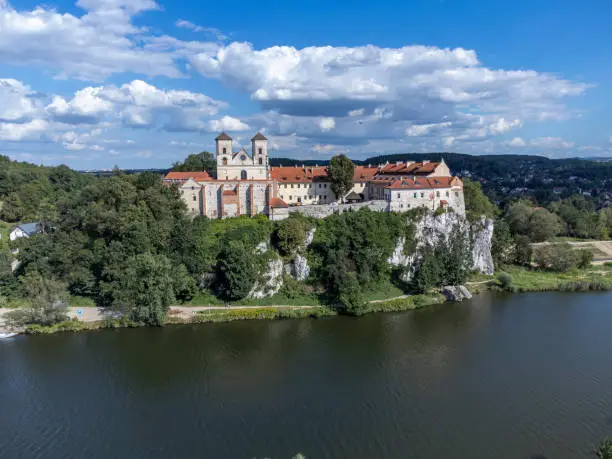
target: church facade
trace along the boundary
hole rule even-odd
[[[340,199],[333,193],[327,173],[327,167],[312,166],[288,166],[271,167],[269,162],[267,138],[258,132],[251,140],[251,152],[243,148],[234,151],[232,138],[222,132],[216,139],[216,153],[217,173],[215,178],[204,172],[169,172],[163,180],[168,184],[176,184],[189,212],[194,215],[202,215],[212,218],[221,218],[248,215],[265,214],[272,217],[275,208],[293,208],[299,212],[303,206],[335,206]],[[443,160],[439,162],[402,162],[363,166],[355,166],[352,189],[343,198],[343,202],[354,203],[376,200],[385,203],[384,210],[403,212],[415,207],[426,207],[434,210],[439,207],[447,207],[463,215],[465,211],[463,195],[463,185],[460,179],[452,176],[448,167]]]

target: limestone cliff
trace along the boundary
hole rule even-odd
[[[283,272],[283,260],[276,256],[267,261],[266,268],[260,280],[257,281],[251,290],[248,296],[250,298],[262,298],[274,295],[278,293],[283,284],[283,280],[282,276]]]
[[[409,282],[418,267],[421,256],[419,252],[427,245],[434,246],[446,240],[458,231],[463,233],[469,240],[472,256],[473,269],[484,274],[493,274],[494,267],[491,252],[493,229],[493,220],[484,218],[477,222],[470,224],[465,217],[453,212],[447,212],[437,215],[428,213],[415,223],[415,231],[416,249],[411,253],[405,252],[406,239],[402,237],[398,239],[395,249],[388,261],[392,266],[405,268],[401,276],[402,280]]]

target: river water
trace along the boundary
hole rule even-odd
[[[449,304],[402,314],[376,314],[357,319],[342,317],[316,320],[260,321],[151,329],[131,329],[17,338],[0,343],[0,458],[263,458],[288,459],[300,451],[309,458],[575,459],[589,457],[593,446],[612,432],[612,294],[544,294],[504,295],[486,294],[461,304]]]

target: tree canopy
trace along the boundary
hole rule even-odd
[[[355,165],[346,155],[342,154],[332,157],[332,158],[328,167],[328,176],[331,188],[337,199],[343,201],[345,196],[352,187],[352,182],[354,174]]]

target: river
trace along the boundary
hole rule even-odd
[[[357,319],[342,317],[315,320],[259,321],[150,329],[130,329],[16,338],[0,343],[0,458],[261,458],[288,459],[300,451],[309,458],[530,459],[571,459],[591,457],[589,452],[604,436],[612,436],[612,293],[574,294],[544,293],[515,295],[485,294],[460,304],[447,304],[408,313],[371,315]]]

